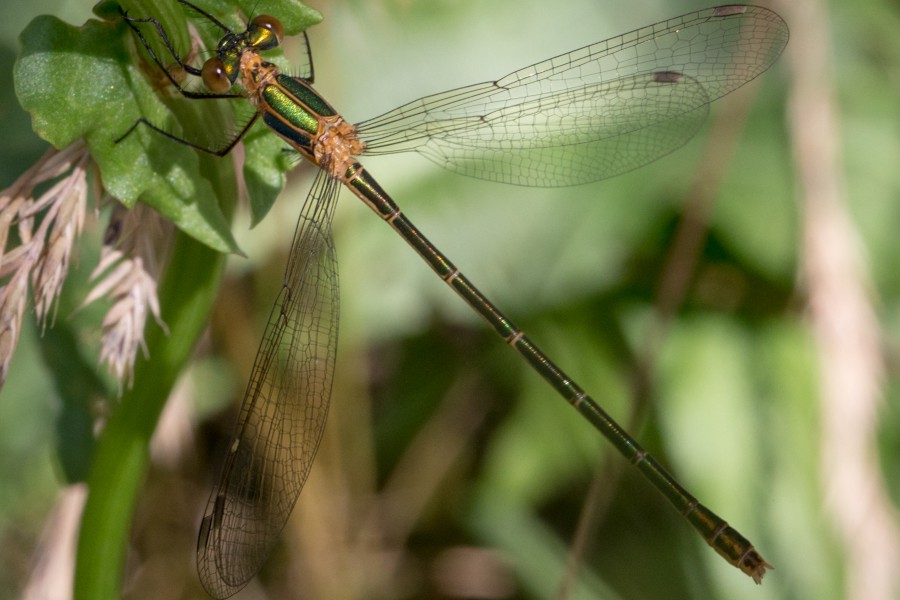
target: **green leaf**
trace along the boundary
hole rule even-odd
[[[13,71],[16,91],[23,108],[31,114],[36,133],[59,149],[80,138],[84,138],[99,168],[106,190],[129,207],[139,200],[151,206],[191,236],[219,251],[236,251],[237,247],[208,180],[201,175],[196,151],[143,130],[116,145],[115,140],[124,134],[141,115],[155,123],[167,123],[165,105],[156,98],[148,81],[132,62],[124,47],[124,25],[90,20],[81,27],[73,27],[51,16],[41,16],[32,21],[20,37],[22,52]]]
[[[239,251],[210,182],[210,173],[204,173],[195,150],[141,126],[116,144],[141,116],[171,134],[199,141],[228,139],[235,128],[234,107],[247,109],[247,101],[198,101],[181,98],[169,85],[130,30],[119,18],[104,22],[92,20],[77,28],[48,15],[34,19],[19,38],[23,49],[13,71],[16,92],[22,106],[32,115],[33,128],[41,137],[60,149],[83,136],[99,168],[106,190],[129,207],[138,201],[148,204],[189,235],[222,253]],[[255,145],[245,171],[255,216],[264,215],[284,184],[283,172],[289,167],[279,146],[270,134],[254,133]],[[189,47],[186,14],[203,22],[202,16],[173,2],[160,3],[143,0],[123,0],[122,7],[132,17],[151,16],[159,20],[176,52]],[[246,14],[258,14],[261,9],[282,19],[287,34],[295,33],[320,20],[319,14],[293,0],[270,0],[266,2],[238,2]],[[243,26],[232,1],[208,0],[198,5],[228,23]],[[142,30],[157,56],[165,63],[173,62],[171,54],[151,24],[145,24]],[[106,18],[117,16],[110,3],[100,3],[94,10]],[[222,158],[215,168],[233,171],[233,161]],[[138,61],[128,47],[138,48],[145,61]],[[200,26],[198,31],[219,35],[215,28]],[[225,20],[224,10],[232,16]]]

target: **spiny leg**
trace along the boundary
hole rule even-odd
[[[153,131],[169,139],[181,144],[212,155],[222,157],[228,154],[243,138],[256,121],[259,115],[258,111],[250,119],[237,135],[236,135],[223,147],[219,149],[213,149],[197,144],[173,134],[155,125],[143,117],[139,118],[126,132],[113,142],[117,144],[121,142],[135,130],[139,126],[143,124]]]

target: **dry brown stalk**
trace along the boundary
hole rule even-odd
[[[87,175],[91,158],[84,144],[79,141],[60,151],[51,149],[10,187],[0,193],[0,280],[6,280],[0,288],[0,387],[5,382],[12,356],[20,336],[29,280],[32,288],[36,313],[43,326],[55,306],[68,270],[75,244],[83,227],[87,194]],[[58,181],[36,198],[32,195],[36,187],[46,182],[61,177]],[[15,226],[17,241],[9,249],[10,232]],[[35,231],[35,222],[40,214],[40,223]]]

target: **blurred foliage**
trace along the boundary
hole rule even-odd
[[[335,225],[342,284],[342,324],[332,412],[320,454],[279,550],[244,597],[268,591],[277,598],[472,597],[464,582],[498,598],[550,598],[559,590],[582,511],[597,507],[596,520],[567,598],[840,598],[845,560],[823,508],[816,356],[797,279],[801,236],[785,115],[786,65],[781,61],[754,86],[716,104],[705,132],[681,151],[638,171],[599,184],[554,190],[535,190],[467,180],[413,156],[367,159],[366,164],[417,225],[525,330],[704,502],[750,538],[775,569],[760,588],[720,559],[602,439],[489,331],[386,226],[346,194]],[[526,11],[520,1],[331,0],[309,3],[327,18],[310,32],[318,88],[351,122],[367,118],[425,94],[488,79],[555,54],[705,5],[683,1],[533,3]],[[182,387],[197,399],[196,440],[188,443],[179,464],[156,461],[135,519],[134,543],[145,566],[166,554],[178,566],[130,571],[127,597],[204,597],[193,572],[193,546],[210,466],[227,442],[233,416],[221,410],[237,403],[277,287],[296,215],[312,174],[305,164],[290,175],[288,187],[262,224],[248,231],[246,209],[233,232],[249,260],[233,256],[210,331]],[[900,501],[900,416],[896,357],[900,335],[900,277],[894,263],[900,251],[900,178],[897,173],[900,70],[899,11],[891,0],[831,5],[847,197],[867,252],[889,365],[881,418],[881,468],[895,502]],[[63,406],[41,359],[38,331],[26,331],[0,400],[0,549],[0,589],[20,590],[38,534],[66,472],[78,471],[55,452],[63,435],[84,427]],[[654,338],[657,298],[686,205],[704,193],[714,200],[685,299],[666,328]],[[0,146],[4,188],[45,150],[7,85],[0,100],[6,135]],[[90,2],[44,2],[0,9],[0,65],[10,82],[17,35],[33,15],[49,12],[76,24],[89,17]],[[735,153],[706,151],[717,129],[739,116],[748,110]],[[56,326],[83,328],[83,317],[61,311]],[[78,271],[91,272],[91,251],[84,251]],[[164,512],[166,532],[153,530]]]

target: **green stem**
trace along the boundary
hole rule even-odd
[[[176,380],[190,356],[195,344],[205,325],[221,279],[225,256],[178,231],[176,235],[171,261],[160,289],[162,317],[169,330],[168,335],[153,323],[148,327],[146,337],[149,359],[137,361],[133,383],[110,418],[98,441],[88,482],[89,492],[82,519],[75,575],[75,599],[94,600],[119,598],[126,550],[137,493],[144,477],[149,457],[149,442],[163,407]]]

